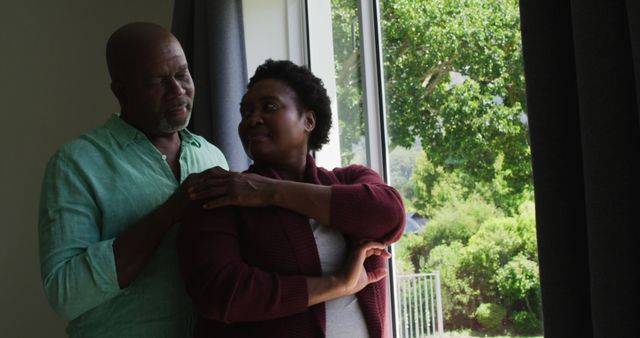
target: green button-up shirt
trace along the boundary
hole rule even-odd
[[[177,181],[163,155],[153,146],[144,134],[114,115],[102,126],[62,146],[50,160],[47,166],[43,182],[39,213],[39,244],[42,280],[49,302],[56,312],[69,321],[67,332],[71,337],[191,337],[194,317],[191,303],[185,292],[179,272],[175,247],[175,226],[165,237],[152,258],[132,284],[124,290],[119,288],[112,245],[118,235],[163,203],[189,174],[217,166],[229,168],[221,151],[201,137],[185,131],[180,132],[181,142],[180,159],[180,182]]]

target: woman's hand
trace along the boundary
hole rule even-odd
[[[359,246],[350,254],[342,271],[337,276],[339,282],[343,288],[343,294],[348,295],[355,294],[368,285],[379,281],[388,275],[388,269],[384,268],[379,268],[372,271],[366,271],[364,265],[365,259],[371,256],[381,256],[388,259],[391,255],[386,249],[386,245],[378,242],[367,242]]]
[[[206,209],[210,209],[223,206],[260,207],[275,206],[288,209],[314,219],[325,225],[330,225],[330,214],[331,186],[274,179],[255,174],[234,172],[215,167],[198,174],[198,179],[191,185],[189,192],[191,200],[198,200],[207,201],[202,205]]]
[[[230,205],[252,207],[261,207],[271,205],[275,194],[274,180],[259,175],[248,173],[240,173],[225,170],[219,167],[215,167],[207,170],[199,174],[199,179],[189,190],[191,200],[209,200],[202,206],[207,209]]]
[[[381,256],[388,259],[391,255],[386,250],[384,244],[373,242],[368,242],[355,248],[348,258],[344,267],[338,274],[319,277],[307,277],[308,299],[308,306],[310,306],[345,296],[354,294],[358,292],[368,285],[379,281],[388,275],[388,270],[384,268],[379,268],[373,271],[366,272],[364,265],[365,259],[374,255]]]

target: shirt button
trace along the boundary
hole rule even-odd
[[[162,156],[162,160],[165,160],[166,162],[167,156],[163,154],[162,154],[161,158]]]

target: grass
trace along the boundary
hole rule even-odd
[[[543,335],[530,336],[508,335],[488,335],[483,333],[475,332],[468,330],[463,331],[459,331],[445,332],[444,338],[476,338],[480,337],[495,338],[543,338]]]

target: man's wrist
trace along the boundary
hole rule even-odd
[[[182,210],[184,209],[177,200],[176,196],[172,195],[158,210],[160,219],[169,220],[170,224],[171,222],[170,226],[181,222],[183,214]]]

